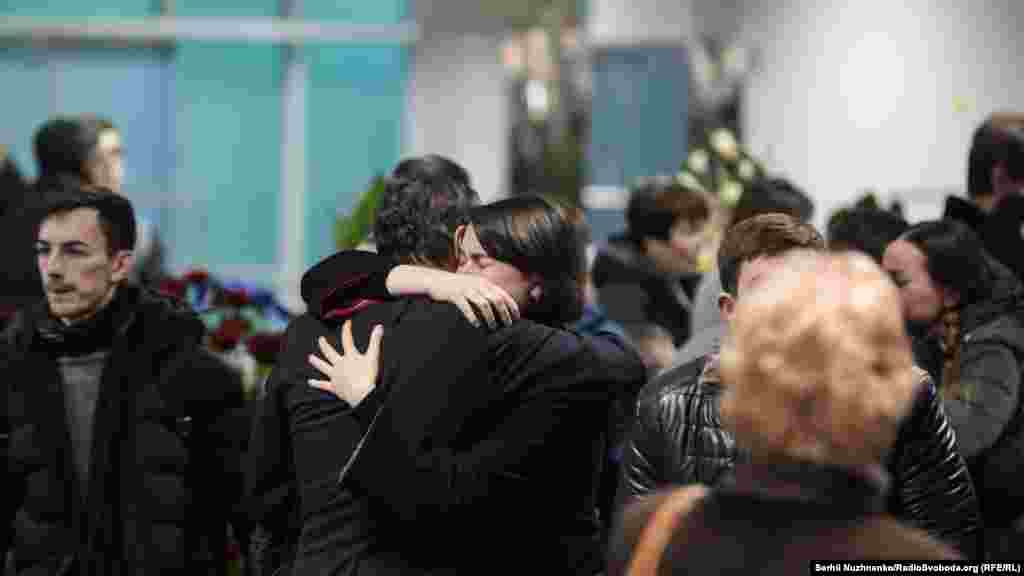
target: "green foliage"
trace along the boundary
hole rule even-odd
[[[684,185],[700,188],[713,195],[727,208],[734,206],[751,185],[766,174],[762,164],[748,152],[728,129],[718,128],[706,132],[695,138],[688,157],[682,164],[681,171],[678,176]]]
[[[556,197],[562,202],[575,206],[579,204],[579,192],[583,186],[583,147],[578,137],[573,131],[569,130],[563,136],[560,142],[547,145],[542,160],[545,173],[547,177],[546,190],[550,195]]]
[[[362,194],[352,212],[346,216],[339,216],[335,226],[336,247],[340,250],[355,248],[370,236],[373,226],[379,200],[384,189],[384,179],[381,175],[372,180],[368,189]]]

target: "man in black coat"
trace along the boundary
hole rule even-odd
[[[1018,279],[1024,281],[1024,260],[1020,256],[1024,246],[1024,138],[1024,115],[993,115],[977,128],[973,136],[968,158],[967,199],[954,196],[947,197],[942,218],[961,221],[979,235],[987,251],[997,260],[1012,271]]]
[[[601,567],[595,491],[605,448],[603,436],[614,391],[641,384],[644,374],[639,358],[620,339],[591,343],[574,334],[522,320],[494,332],[471,325],[456,306],[417,299],[380,301],[366,297],[387,295],[384,283],[392,261],[370,253],[358,262],[341,253],[318,264],[303,277],[302,292],[309,310],[289,327],[283,352],[268,384],[268,394],[254,428],[248,472],[255,520],[270,529],[297,504],[295,574],[410,574],[466,571],[523,573],[543,561],[556,573],[595,574]],[[465,211],[476,198],[465,179],[442,159],[430,157],[397,167],[380,204],[374,236],[381,255],[403,260],[445,262],[453,252],[443,217]],[[350,317],[359,348],[364,348],[374,325],[385,327],[380,373],[375,390],[354,408],[331,394],[308,385],[308,381],[322,376],[309,365],[308,356],[317,352],[316,339],[323,335],[337,348],[341,323]],[[297,485],[289,497],[289,480]]]
[[[650,382],[640,396],[637,419],[627,445],[619,500],[630,500],[648,495],[670,484],[702,483],[713,487],[729,483],[737,461],[746,457],[743,449],[737,446],[732,433],[722,428],[718,408],[723,386],[718,376],[718,350],[666,372]],[[954,432],[946,416],[934,385],[925,370],[916,370],[921,389],[910,414],[900,428],[897,441],[886,462],[893,481],[888,497],[889,513],[959,548],[966,556],[977,555],[982,522],[976,492],[963,458],[959,455]],[[749,219],[729,229],[718,257],[723,289],[723,316],[727,318],[741,293],[750,290],[787,250],[824,248],[824,242],[814,228],[781,214],[768,214]]]
[[[17,574],[103,575],[222,574],[226,568],[228,518],[240,488],[239,438],[233,409],[242,406],[241,388],[220,363],[200,349],[205,327],[185,306],[126,284],[135,238],[135,221],[131,204],[119,195],[69,186],[47,209],[40,223],[35,250],[46,299],[19,311],[5,333],[2,358],[3,433],[10,435],[4,480],[5,498],[3,524]]]

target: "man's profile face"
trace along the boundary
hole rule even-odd
[[[124,178],[123,148],[120,133],[114,129],[108,129],[101,132],[92,158],[89,163],[88,169],[90,181],[95,185],[104,187],[121,194]]]
[[[49,308],[53,315],[69,323],[80,321],[92,316],[106,305],[112,299],[115,287],[125,279],[130,268],[131,251],[123,251],[109,255],[107,239],[100,226],[98,210],[90,208],[81,208],[50,215],[41,224],[36,243],[37,265],[42,279]]]

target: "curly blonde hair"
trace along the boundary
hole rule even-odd
[[[721,357],[721,377],[725,387],[721,407],[723,424],[735,433],[739,441],[759,456],[775,456],[854,468],[880,463],[896,437],[899,420],[908,412],[920,379],[915,375],[909,341],[902,326],[898,290],[869,257],[855,253],[827,254],[799,251],[787,255],[780,266],[760,288],[741,299]]]

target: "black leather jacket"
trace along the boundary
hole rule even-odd
[[[700,483],[714,487],[730,484],[735,463],[746,458],[737,448],[732,434],[722,429],[719,404],[722,389],[708,363],[715,356],[707,356],[671,370],[652,380],[640,395],[635,422],[626,447],[619,498],[633,498],[653,492],[669,484]],[[897,440],[886,462],[893,481],[887,508],[893,515],[955,546],[967,557],[977,557],[981,531],[981,518],[974,486],[964,460],[958,453],[955,436],[930,377],[924,371],[916,370],[923,385],[910,415],[901,426]]]

